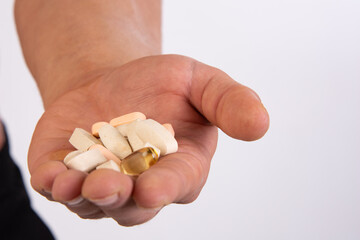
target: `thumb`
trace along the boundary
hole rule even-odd
[[[259,139],[265,134],[269,127],[269,116],[259,97],[254,91],[247,87],[240,84],[235,81],[225,73],[220,70],[198,62],[195,62],[193,69],[193,75],[189,98],[194,107],[205,117],[212,123],[217,126],[228,135],[234,138],[249,141]]]

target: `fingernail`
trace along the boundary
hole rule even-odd
[[[160,211],[163,207],[166,207],[164,206],[158,207],[148,208],[137,205],[137,208],[143,210],[147,211],[156,212]]]
[[[91,202],[99,206],[107,206],[115,203],[118,199],[118,195],[117,193],[112,195],[111,195],[105,198],[99,199],[89,199]]]
[[[84,199],[81,195],[76,198],[67,202],[66,204],[70,206],[78,205],[79,204],[83,201],[84,201]]]
[[[146,210],[152,210],[150,211],[156,212],[160,211],[163,207],[159,207],[155,208],[151,208]]]
[[[44,196],[48,198],[52,198],[52,193],[51,192],[44,189],[39,192]]]
[[[149,208],[145,208],[139,207],[137,208],[145,212],[152,213],[157,213],[164,207]]]
[[[49,195],[53,194],[49,191],[44,189],[42,191],[47,194],[51,194]]]

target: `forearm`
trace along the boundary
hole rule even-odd
[[[45,108],[65,92],[80,86],[125,63],[143,56],[161,54],[161,0],[108,0],[104,1],[94,0],[17,0],[15,6],[15,16],[18,32],[26,62],[38,85],[44,104]]]

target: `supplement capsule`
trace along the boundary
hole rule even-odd
[[[158,161],[160,153],[155,149],[151,147],[146,147],[141,149],[140,149],[123,159],[120,166],[121,172],[122,172],[128,175],[135,176],[139,175],[140,174],[148,169]]]

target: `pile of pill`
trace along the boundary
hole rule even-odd
[[[68,141],[77,149],[67,154],[63,161],[67,167],[85,172],[90,172],[96,169],[104,168],[111,169],[133,176],[137,176],[149,168],[158,161],[159,157],[176,152],[178,148],[178,144],[174,136],[175,134],[171,124],[161,124],[154,120],[146,118],[145,114],[138,112],[134,112],[113,119],[109,122],[98,122],[92,125],[91,134],[85,130],[80,128],[76,128]]]

